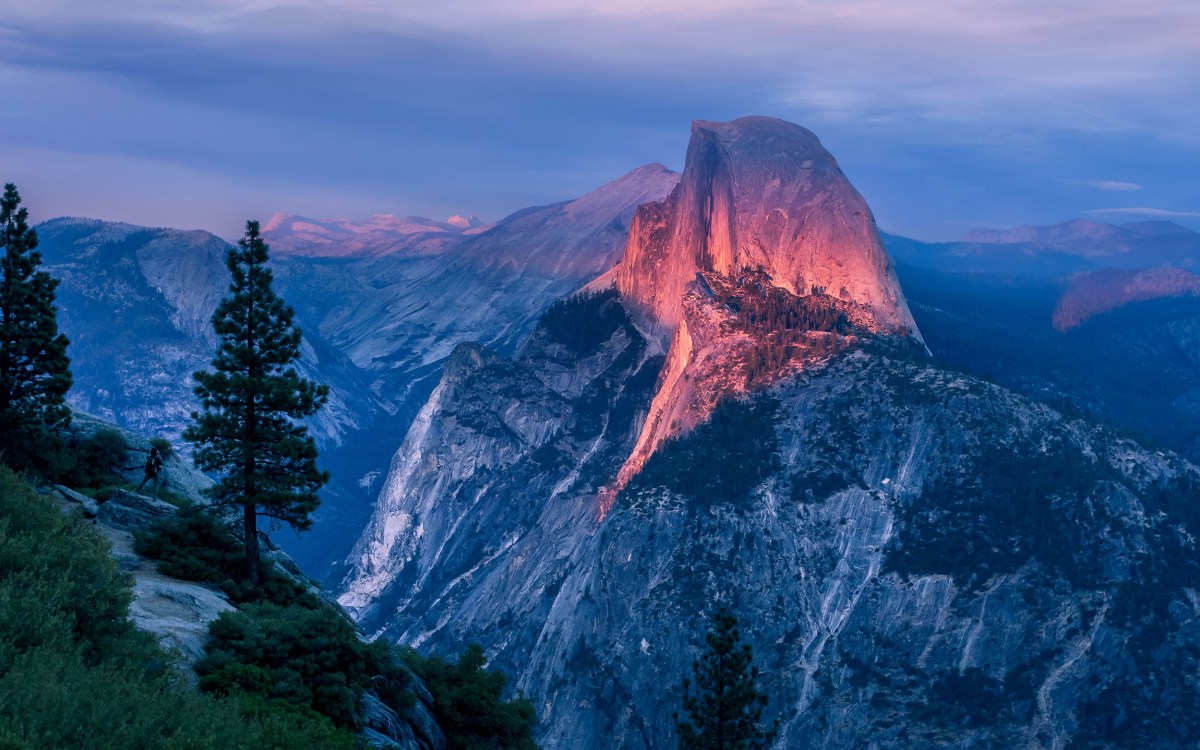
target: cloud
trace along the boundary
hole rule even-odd
[[[1130,182],[1107,180],[1091,181],[1093,180],[1072,180],[1061,181],[1065,184],[1094,188],[1103,191],[1123,192],[1128,191],[1141,191],[1145,189],[1142,185]]]
[[[1159,218],[1200,218],[1200,211],[1183,211],[1144,207],[1126,207],[1120,208],[1094,209],[1084,212],[1088,214],[1105,214],[1126,215],[1145,216]]]

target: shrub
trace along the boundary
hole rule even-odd
[[[161,437],[154,437],[149,440],[152,446],[158,449],[165,460],[171,458],[175,453],[174,447],[169,440]]]
[[[135,532],[135,552],[158,561],[159,572],[173,577],[217,586],[236,603],[263,601],[285,605],[307,599],[309,607],[316,605],[317,600],[303,585],[282,573],[273,564],[264,566],[259,586],[252,585],[248,579],[243,543],[229,529],[213,509],[192,508],[155,524],[146,530]]]
[[[85,747],[94,750],[250,750],[257,747],[276,750],[349,749],[357,747],[355,734],[338,729],[325,717],[268,704],[216,698],[195,693],[172,666],[171,661],[147,635],[135,631],[128,619],[129,580],[118,572],[104,540],[90,527],[37,495],[9,469],[0,466],[0,747],[15,749]]]
[[[224,613],[211,624],[207,656],[196,664],[201,689],[227,695],[241,692],[317,712],[331,719],[336,725],[349,728],[356,725],[358,700],[373,674],[389,670],[389,665],[380,661],[386,653],[361,642],[353,624],[340,612],[324,603],[312,608],[296,604],[284,606],[266,603],[244,605],[239,611]]]
[[[73,439],[56,451],[52,449],[47,455],[49,467],[44,473],[58,482],[80,489],[95,489],[122,483],[121,471],[124,467],[129,446],[122,433],[111,429],[102,429],[89,436]]]
[[[447,739],[447,750],[538,750],[531,736],[536,722],[536,714],[532,705],[524,696],[508,701],[501,700],[507,681],[504,673],[494,670],[484,670],[485,659],[483,649],[473,643],[453,664],[436,655],[426,657],[411,649],[404,649],[401,654],[403,659],[426,684],[433,696],[435,716]]]

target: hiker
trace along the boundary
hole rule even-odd
[[[144,468],[144,478],[135,491],[138,495],[147,482],[153,480],[154,488],[154,496],[156,499],[161,485],[159,478],[163,467],[164,459],[162,452],[156,447],[152,446],[150,453]]]

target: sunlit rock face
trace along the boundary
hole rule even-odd
[[[615,282],[623,300],[648,331],[671,340],[663,381],[634,451],[625,463],[612,490],[619,492],[660,444],[705,420],[719,399],[742,393],[751,385],[763,388],[771,379],[760,377],[755,385],[731,376],[748,357],[769,358],[776,344],[763,334],[721,325],[725,305],[704,304],[718,286],[736,286],[749,276],[820,306],[841,305],[861,330],[919,337],[869,208],[813,133],[797,125],[766,117],[748,117],[725,123],[695,121],[680,184],[665,201],[642,206],[633,221],[625,257],[616,270]],[[785,366],[772,373],[777,378],[789,371]]]
[[[670,333],[681,319],[683,294],[698,272],[711,271],[730,277],[747,268],[764,270],[777,285],[802,296],[818,289],[868,310],[879,329],[916,334],[916,329],[881,241],[871,211],[814,134],[799,126],[769,117],[746,117],[726,123],[694,121],[682,179],[666,202],[642,206],[634,218],[624,260],[618,269],[616,282],[623,299],[635,309],[649,314],[662,331]]]

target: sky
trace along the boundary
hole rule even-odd
[[[576,197],[646,162],[681,168],[692,119],[725,120],[752,113],[779,117],[813,129],[872,207],[882,229],[926,240],[954,240],[970,228],[1054,223],[1080,217],[1113,223],[1166,218],[1200,231],[1200,4],[1192,0],[510,0],[111,0],[0,0],[0,178],[17,184],[34,220],[69,215],[209,231],[235,238],[248,218],[267,219],[277,211],[330,219],[388,213],[445,217],[459,212],[492,221],[520,208]]]

